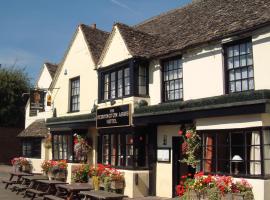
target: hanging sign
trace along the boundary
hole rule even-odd
[[[97,109],[96,118],[96,127],[99,128],[106,128],[117,127],[130,126],[131,124],[131,119],[130,104],[126,104],[128,105],[123,105],[106,108]]]
[[[46,92],[45,90],[41,89],[30,89],[30,110],[35,110],[44,111],[44,103]]]

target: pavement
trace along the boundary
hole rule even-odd
[[[5,185],[5,184],[2,183],[2,180],[8,180],[10,176],[9,177],[9,173],[12,169],[12,167],[10,166],[4,165],[0,165],[0,200],[29,200],[29,198],[23,198],[23,195],[21,194],[16,195],[16,193],[11,191],[10,189],[4,189]],[[136,198],[124,198],[124,200],[165,200],[166,198],[155,197],[153,196],[148,196],[150,197]],[[41,197],[37,197],[39,198],[35,198],[35,200],[40,200],[44,199]]]

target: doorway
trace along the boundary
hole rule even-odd
[[[172,182],[173,180],[172,187],[173,185],[172,192],[174,198],[176,195],[176,187],[179,183],[181,178],[181,176],[185,175],[189,173],[194,173],[187,164],[181,162],[182,158],[183,160],[182,150],[181,145],[182,147],[183,139],[180,137],[172,137],[172,146],[173,150],[172,159],[173,166],[172,171]]]

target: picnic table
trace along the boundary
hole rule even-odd
[[[80,194],[84,196],[84,200],[90,199],[105,200],[121,200],[125,197],[127,196],[124,195],[115,193],[99,190],[93,190],[89,191],[83,191],[78,194]]]
[[[43,196],[47,194],[55,194],[56,190],[56,185],[64,184],[68,184],[66,182],[54,180],[36,180],[37,185],[35,189],[34,188],[26,189],[24,196],[25,197],[27,195],[32,194],[31,198],[32,200],[37,196]],[[40,185],[46,186],[46,188],[42,190],[40,187],[42,186]]]
[[[73,183],[71,184],[59,185],[55,186],[57,187],[57,191],[56,196],[50,195],[46,195],[44,196],[44,200],[57,200],[61,198],[59,197],[62,190],[67,191],[66,199],[69,200],[73,200],[75,196],[76,197],[77,197],[79,192],[84,191],[88,191],[92,189],[92,185],[88,183]]]
[[[22,191],[30,188],[33,188],[36,182],[36,180],[47,180],[48,178],[47,176],[41,175],[35,175],[31,176],[22,176],[22,182],[21,184],[17,183],[19,184],[14,184],[12,188],[12,191],[17,191],[17,194]]]
[[[5,185],[5,189],[7,189],[9,185],[15,184],[19,183],[23,175],[24,176],[33,176],[33,174],[32,174],[21,172],[11,171],[13,172],[8,173],[10,174],[10,176],[9,180],[6,180],[2,181],[2,182],[7,185]],[[17,178],[15,181],[14,178],[17,177]]]

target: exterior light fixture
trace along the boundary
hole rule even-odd
[[[163,135],[163,145],[167,145],[167,135]]]
[[[64,70],[64,75],[67,75],[67,69]]]

